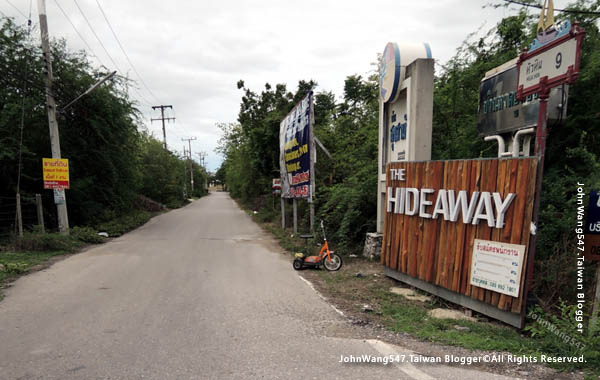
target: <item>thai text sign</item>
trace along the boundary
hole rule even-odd
[[[488,304],[502,310],[518,314],[522,313],[523,294],[530,232],[534,201],[537,158],[490,159],[412,162],[395,162],[387,165],[387,179],[386,212],[383,241],[382,261],[385,266],[402,274]],[[504,268],[497,267],[494,273],[488,277],[483,276],[484,272],[472,273],[474,258],[475,243],[477,239],[494,245],[501,244],[519,245],[524,248],[518,259],[519,267],[516,275],[507,280],[515,289],[502,291],[498,284],[505,285],[500,279],[506,275]],[[488,285],[490,281],[496,281],[496,289],[491,289]],[[475,284],[472,278],[489,281]],[[491,269],[483,266],[483,270]]]
[[[509,295],[513,297],[518,297],[520,288],[520,282],[523,259],[525,252],[525,246],[484,240],[474,239],[473,256],[471,270],[470,284],[501,293]]]
[[[577,40],[573,39],[569,39],[561,44],[532,57],[521,63],[519,74],[519,85],[523,85],[525,91],[529,88],[537,85],[542,77],[554,78],[566,74],[570,66],[574,65],[576,60],[577,44]]]
[[[312,125],[313,121],[312,92],[310,92],[304,99],[300,101],[284,119],[280,122],[280,161],[281,183],[281,196],[285,198],[305,198],[312,199],[311,153],[313,144]]]
[[[585,30],[576,24],[572,26],[568,21],[556,27],[557,31],[552,35],[539,35],[532,44],[531,48],[520,56],[517,63],[518,73],[518,88],[517,97],[521,99],[531,94],[538,93],[565,83],[573,83],[577,78],[580,69],[581,51]]]
[[[43,158],[43,169],[44,189],[70,189],[69,174],[69,164],[68,159]]]
[[[514,63],[506,69],[485,77],[480,84],[478,119],[478,130],[480,135],[487,136],[510,132],[537,124],[539,115],[539,103],[538,94],[529,95],[522,103],[517,97],[517,67]],[[563,88],[555,88],[550,93],[548,110],[550,110],[548,117],[549,122],[556,123],[566,117],[566,105],[563,99]]]

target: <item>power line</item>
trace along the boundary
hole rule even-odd
[[[79,11],[83,17],[88,26],[99,43],[109,58],[110,60],[119,72],[123,73],[123,70],[121,70],[112,57],[108,51],[92,26],[90,22],[76,0],[74,0],[74,2]]]
[[[17,7],[8,0],[5,1],[20,14],[27,20],[31,19],[29,18]]]
[[[94,51],[79,31],[74,24],[62,7],[58,1],[59,0],[54,0],[55,3],[58,7],[61,12],[65,17],[72,27],[73,29],[85,45],[102,66],[106,67],[100,58]]]
[[[80,38],[89,50],[93,56],[97,59],[100,64],[106,68],[106,66],[87,41],[82,35],[72,21],[68,15],[61,6],[58,1],[59,0],[54,0],[56,4],[62,13]],[[95,31],[90,22],[88,18],[86,17],[78,3],[74,0],[75,3],[79,11],[82,15],[88,26],[103,49],[111,61],[118,71],[123,72],[116,63]],[[135,87],[130,87],[137,95],[147,106],[151,107],[151,102],[142,95]]]
[[[578,10],[560,9],[556,9],[556,8],[553,10],[560,12],[574,14],[583,14],[596,15],[600,15],[600,12],[596,11],[582,11]],[[527,7],[531,7],[535,8],[542,9],[542,5],[532,4],[527,3],[511,0],[502,0],[508,3],[510,3]]]
[[[108,19],[108,18],[103,9],[99,1],[95,0],[107,24],[119,46],[129,64],[143,85],[146,89],[158,103],[162,103],[154,94],[147,85],[139,73],[136,69],[119,39],[116,33]]]

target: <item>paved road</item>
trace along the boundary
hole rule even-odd
[[[310,288],[293,270],[289,258],[280,254],[277,247],[225,193],[214,193],[183,208],[157,217],[141,228],[120,238],[64,260],[43,271],[21,278],[7,291],[5,300],[0,303],[0,379],[372,379],[500,378],[491,375],[442,366],[420,365],[340,364],[340,356],[407,354],[406,350],[381,343],[343,337],[349,323]]]

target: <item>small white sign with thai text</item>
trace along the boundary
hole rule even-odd
[[[526,246],[485,240],[475,239],[473,247],[473,254],[471,268],[470,284],[476,286],[515,297],[519,297],[519,293],[521,282],[521,275]]]

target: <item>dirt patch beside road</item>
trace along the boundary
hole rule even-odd
[[[486,340],[493,340],[496,335],[498,341],[506,340],[509,346],[512,338],[517,345],[523,337],[514,329],[481,317],[476,322],[444,320],[428,317],[427,311],[438,308],[453,308],[446,302],[436,297],[426,302],[408,300],[404,297],[390,292],[391,287],[405,287],[401,283],[384,275],[382,265],[376,261],[345,257],[342,269],[337,272],[329,272],[325,270],[302,270],[299,274],[313,285],[315,289],[348,318],[352,328],[348,330],[331,331],[330,335],[362,339],[379,339],[387,343],[405,347],[420,355],[444,358],[446,354],[458,357],[481,357],[489,355],[520,358],[524,361],[531,355],[511,353],[503,350],[468,348],[455,346],[459,341],[453,342],[453,337],[460,338],[462,343],[472,341],[471,347],[483,346],[487,348]],[[519,378],[550,379],[583,379],[583,373],[570,373],[560,372],[542,365],[533,363],[498,362],[488,363],[474,363],[467,367]],[[498,342],[488,342],[491,348]],[[448,344],[431,343],[440,341]],[[457,367],[462,364],[454,363]]]

